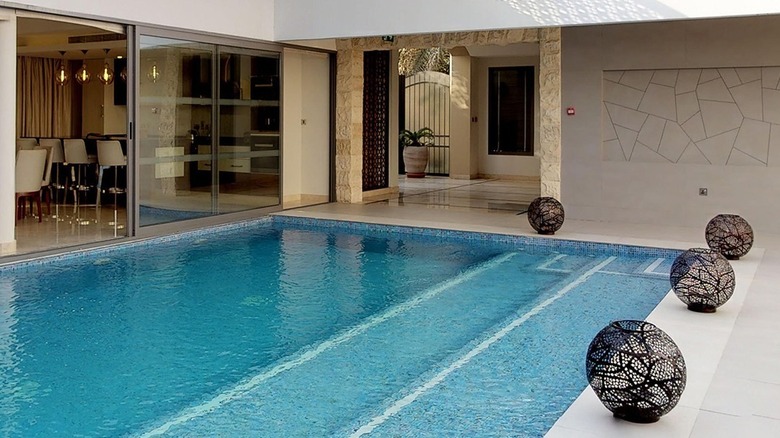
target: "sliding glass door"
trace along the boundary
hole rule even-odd
[[[280,118],[279,55],[226,47],[219,49],[219,134],[218,153],[219,185],[218,206],[219,212],[231,212],[279,204],[280,194],[279,174]]]
[[[139,159],[138,193],[140,226],[144,226],[211,215],[213,210],[213,179],[212,175],[211,132],[213,105],[212,65],[215,55],[214,46],[186,41],[156,37],[140,36],[138,111],[137,115]]]
[[[183,39],[141,34],[139,38],[137,138],[139,167],[138,182],[138,215],[140,227],[280,205],[280,121],[279,54],[210,44]]]

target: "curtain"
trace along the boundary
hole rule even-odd
[[[17,137],[37,137],[42,138],[55,137],[66,138],[71,137],[72,86],[73,80],[69,81],[65,86],[58,85],[55,81],[55,74],[61,61],[56,59],[21,56],[17,58]]]

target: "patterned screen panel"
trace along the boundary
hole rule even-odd
[[[388,176],[389,152],[388,148],[389,110],[390,51],[369,51],[364,53],[364,82],[363,105],[363,190],[365,191],[387,188],[389,183]]]

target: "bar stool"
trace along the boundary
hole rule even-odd
[[[89,186],[85,185],[84,181],[82,180],[82,175],[86,173],[86,168],[90,163],[87,153],[85,143],[83,139],[64,139],[64,157],[67,164],[75,166],[71,172],[71,183],[75,182],[75,186],[70,186],[66,191],[66,199],[67,197],[67,191],[73,191],[74,203],[74,213],[78,212],[79,202],[79,192],[85,193],[89,191]],[[83,222],[77,217],[79,224]],[[83,177],[86,178],[86,174]]]
[[[114,167],[114,180],[113,187],[108,188],[106,191],[114,194],[114,220],[108,225],[117,226],[117,194],[126,194],[126,190],[118,187],[118,173],[119,167],[123,167],[127,165],[127,159],[122,150],[120,142],[115,140],[99,140],[97,143],[97,150],[99,167],[98,186],[98,193],[97,206],[100,207],[100,198],[103,191],[103,175],[106,168]]]
[[[58,194],[60,190],[65,189],[65,186],[61,183],[60,172],[61,165],[65,162],[64,154],[61,140],[54,138],[42,138],[39,145],[43,148],[49,148],[51,151],[51,161],[54,171],[53,180],[50,185],[50,188]],[[55,196],[55,206],[59,201],[59,196]]]

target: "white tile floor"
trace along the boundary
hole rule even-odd
[[[126,215],[124,207],[119,207],[117,211],[117,220],[115,224],[113,204],[109,204],[99,208],[93,206],[80,206],[77,210],[71,205],[61,205],[51,204],[51,215],[43,208],[44,214],[40,223],[37,217],[28,215],[23,219],[16,221],[16,253],[8,255],[17,255],[98,242],[124,237],[126,233],[125,227]]]
[[[655,424],[635,424],[615,419],[600,403],[590,388],[586,389],[548,433],[547,437],[775,437],[780,435],[780,327],[780,300],[776,290],[780,280],[780,236],[758,234],[752,251],[740,260],[732,262],[737,278],[737,288],[731,300],[713,314],[700,314],[688,311],[671,292],[647,318],[675,339],[683,352],[688,368],[688,384],[677,407]],[[515,234],[533,234],[525,215],[517,216],[515,208],[528,203],[538,192],[538,184],[513,181],[465,181],[442,178],[427,178],[419,181],[402,182],[401,196],[396,199],[360,205],[330,204],[288,211],[280,214],[355,221]],[[682,249],[705,246],[703,227],[691,228],[569,220],[553,238],[617,243]]]

